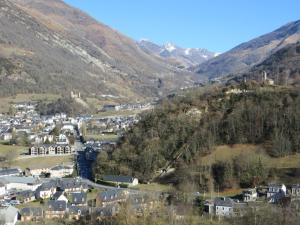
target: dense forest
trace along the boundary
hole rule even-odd
[[[212,152],[218,145],[247,144],[262,145],[271,157],[280,157],[300,152],[300,90],[296,87],[273,87],[250,83],[250,84],[233,87],[220,88],[216,87],[208,90],[199,89],[172,96],[162,101],[156,109],[141,115],[141,120],[127,132],[114,151],[110,154],[103,152],[99,154],[97,162],[94,167],[95,179],[99,179],[104,174],[123,174],[136,176],[143,182],[148,182],[158,177],[160,173],[171,168],[175,169],[173,182],[178,185],[194,180],[197,184],[197,188],[210,189],[212,185],[216,185],[220,188],[225,188],[232,185],[231,179],[237,180],[240,186],[248,186],[264,182],[268,172],[259,159],[249,160],[242,158],[237,158],[228,163],[220,162],[208,168],[198,164],[198,159]],[[198,175],[192,175],[195,170]]]

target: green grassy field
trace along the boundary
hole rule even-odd
[[[132,187],[132,189],[135,189],[143,191],[147,191],[164,192],[169,192],[175,189],[174,188],[172,185],[167,185],[155,183],[151,183],[149,184],[139,184],[136,186]]]
[[[244,155],[246,157],[251,158],[260,158],[265,166],[268,168],[275,168],[279,169],[284,168],[300,168],[300,153],[284,157],[277,158],[271,157],[268,155],[263,147],[254,145],[244,145],[237,145],[229,146],[225,145],[223,146],[219,146],[210,154],[206,156],[201,158],[200,163],[203,165],[210,165],[217,161],[227,161],[232,159],[240,155]]]
[[[112,134],[88,134],[85,136],[86,140],[92,139],[102,141],[116,141],[118,139],[118,135]]]
[[[36,169],[49,168],[53,167],[57,165],[60,165],[64,163],[66,164],[70,164],[73,162],[74,156],[69,156],[59,156],[43,157],[27,158],[23,158],[16,160],[12,163],[14,165],[12,166],[18,167],[22,169],[30,168],[31,169]]]
[[[15,152],[15,155],[18,157],[20,154],[28,152],[28,147],[22,146],[18,146],[6,145],[2,143],[0,145],[0,156],[5,156],[10,153],[13,152]]]

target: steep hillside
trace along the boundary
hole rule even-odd
[[[279,50],[270,56],[265,60],[261,63],[253,67],[246,75],[250,79],[260,80],[264,71],[267,75],[267,77],[274,80],[275,84],[282,84],[299,83],[300,79],[300,42],[289,45]]]
[[[216,56],[218,54],[208,51],[207,49],[193,48],[182,48],[175,45],[171,43],[165,43],[167,44],[161,46],[147,40],[142,40],[138,42],[138,44],[146,53],[157,56],[163,58],[166,62],[176,66],[179,68],[188,68],[193,67],[210,59]]]
[[[192,83],[191,74],[187,72],[177,70],[159,59],[143,52],[133,40],[98,22],[84,13],[67,5],[59,0],[2,0],[0,4],[0,76],[1,95],[8,95],[18,93],[38,92],[55,93],[64,93],[72,90],[81,92],[90,95],[112,95],[118,97],[134,99],[144,97],[156,96],[183,85],[188,85]]]
[[[105,160],[101,160],[105,158],[100,153],[98,162],[95,167],[95,175],[97,179],[104,174],[131,174],[146,182],[151,181],[166,172],[171,172],[175,170],[172,177],[172,183],[186,187],[188,183],[195,186],[195,190],[208,189],[209,183],[215,183],[221,188],[231,187],[236,180],[242,185],[249,187],[254,181],[259,183],[265,182],[262,169],[266,164],[262,164],[260,157],[254,153],[250,156],[255,156],[251,162],[252,158],[237,155],[233,165],[229,162],[216,163],[212,168],[206,166],[214,162],[207,161],[204,165],[202,159],[223,145],[230,146],[238,144],[259,146],[263,153],[268,155],[265,159],[278,158],[289,155],[300,153],[300,92],[298,88],[268,87],[255,86],[251,85],[237,86],[233,89],[223,88],[201,89],[182,94],[164,101],[154,110],[143,115],[141,120],[130,130],[120,142],[118,148]],[[228,173],[236,173],[229,178],[224,179],[223,167],[229,169]],[[230,186],[226,185],[225,179],[229,179]],[[244,174],[249,177],[238,177]],[[242,170],[239,175],[238,170]],[[240,92],[235,90],[244,90]]]
[[[248,69],[257,64],[260,63],[270,55],[275,52],[289,44],[295,43],[300,40],[300,20],[298,21],[292,22],[270,33],[264,35],[242,44],[223,54],[199,65],[195,70],[201,77],[212,78],[221,77],[229,74],[233,74],[247,71]]]

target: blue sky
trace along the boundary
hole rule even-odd
[[[64,0],[69,4],[81,9],[103,23],[136,40],[146,38],[157,43],[161,44],[169,41],[183,47],[194,47],[205,48],[217,52],[224,52],[241,43],[263,34],[271,31],[291,21],[300,19],[300,0],[190,0]]]

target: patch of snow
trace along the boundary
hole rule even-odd
[[[208,56],[206,55],[201,56],[204,58],[208,58]]]
[[[215,57],[219,56],[221,53],[215,53],[214,56]]]
[[[185,55],[189,55],[191,50],[192,49],[188,48],[185,50]]]
[[[173,44],[169,43],[166,43],[168,44],[164,44],[166,45],[164,46],[167,51],[172,52],[175,50],[176,50],[176,48]]]

